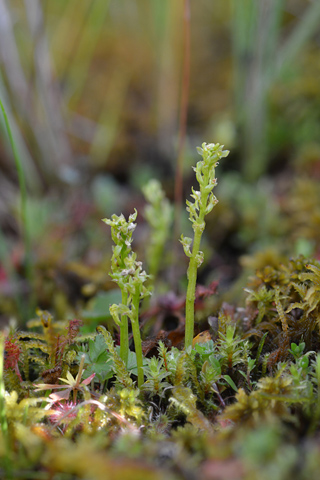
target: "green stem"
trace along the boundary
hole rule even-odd
[[[186,308],[185,331],[185,349],[193,345],[192,344],[194,333],[194,311],[195,295],[197,276],[197,264],[196,255],[199,251],[202,232],[195,232],[194,240],[192,252],[187,273],[188,280],[188,284],[186,298]]]
[[[194,309],[197,274],[198,265],[197,256],[200,250],[201,237],[205,227],[205,222],[204,220],[208,197],[208,193],[204,192],[200,186],[201,195],[201,199],[199,215],[197,222],[194,226],[194,238],[192,252],[187,273],[188,283],[186,298],[186,307],[185,330],[185,349],[191,348],[194,334]],[[205,184],[207,184],[206,180]]]
[[[136,293],[132,297],[132,315],[131,319],[133,336],[134,340],[135,350],[137,363],[138,377],[138,388],[140,388],[144,382],[143,363],[143,359],[141,338],[139,324],[139,310],[140,296],[139,289],[136,289]]]
[[[3,375],[4,365],[4,338],[3,334],[0,334],[0,422],[1,430],[7,453],[4,460],[4,470],[6,471],[7,477],[5,478],[12,478],[12,465],[10,457],[10,444],[7,418],[6,414],[5,393],[5,387]]]
[[[75,387],[78,387],[81,382],[81,378],[83,373],[85,357],[85,354],[82,354],[80,361],[78,372],[75,381]]]
[[[128,327],[128,319],[126,315],[122,315],[121,317],[120,332],[120,356],[123,361],[127,367],[129,350]],[[123,305],[127,305],[128,297],[128,295],[126,291],[122,290],[122,303]]]

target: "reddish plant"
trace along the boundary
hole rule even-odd
[[[68,426],[68,423],[73,420],[77,417],[78,410],[75,408],[77,404],[71,401],[67,401],[65,402],[60,402],[55,404],[51,409],[53,413],[49,417],[49,422],[55,426],[60,424],[62,432],[64,433]]]
[[[80,326],[84,324],[83,323],[80,319],[74,319],[69,321],[69,324],[67,328],[67,336],[68,342],[69,344],[73,342],[75,338],[79,333]]]
[[[21,349],[16,340],[14,337],[8,337],[5,341],[5,352],[4,365],[5,369],[13,369],[22,383],[23,380],[20,373],[18,364],[21,352]]]
[[[79,333],[80,326],[84,324],[80,319],[74,319],[70,320],[67,328],[67,335],[57,335],[56,345],[55,360],[56,365],[60,365],[65,348],[67,344],[69,345],[73,343],[75,338]]]

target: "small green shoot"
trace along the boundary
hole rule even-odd
[[[291,349],[289,349],[289,351],[293,356],[295,360],[299,359],[302,355],[305,348],[305,342],[300,342],[299,345],[295,344],[296,343],[291,343]]]

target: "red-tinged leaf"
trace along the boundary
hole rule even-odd
[[[94,373],[92,374],[86,379],[81,382],[81,385],[88,385],[95,376],[96,374]]]
[[[217,293],[217,289],[219,284],[220,283],[216,281],[212,281],[208,287],[206,287],[202,285],[197,285],[196,292],[196,300],[197,300],[211,296]]]

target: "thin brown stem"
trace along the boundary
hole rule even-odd
[[[190,5],[189,0],[184,0],[184,23],[183,46],[183,67],[182,84],[180,108],[179,136],[176,175],[175,180],[175,239],[177,238],[180,230],[180,214],[182,205],[183,181],[183,168],[184,150],[186,137],[187,117],[189,93],[190,75]]]
[[[177,251],[177,243],[176,243],[180,233],[183,187],[183,165],[185,144],[186,136],[189,93],[190,77],[190,0],[184,0],[183,35],[183,61],[182,78],[181,93],[180,110],[179,129],[178,146],[177,161],[175,179],[175,190],[174,194],[175,200],[175,212],[174,225],[173,250]],[[173,255],[173,261],[179,256]],[[172,279],[173,283],[176,283],[174,279]]]

